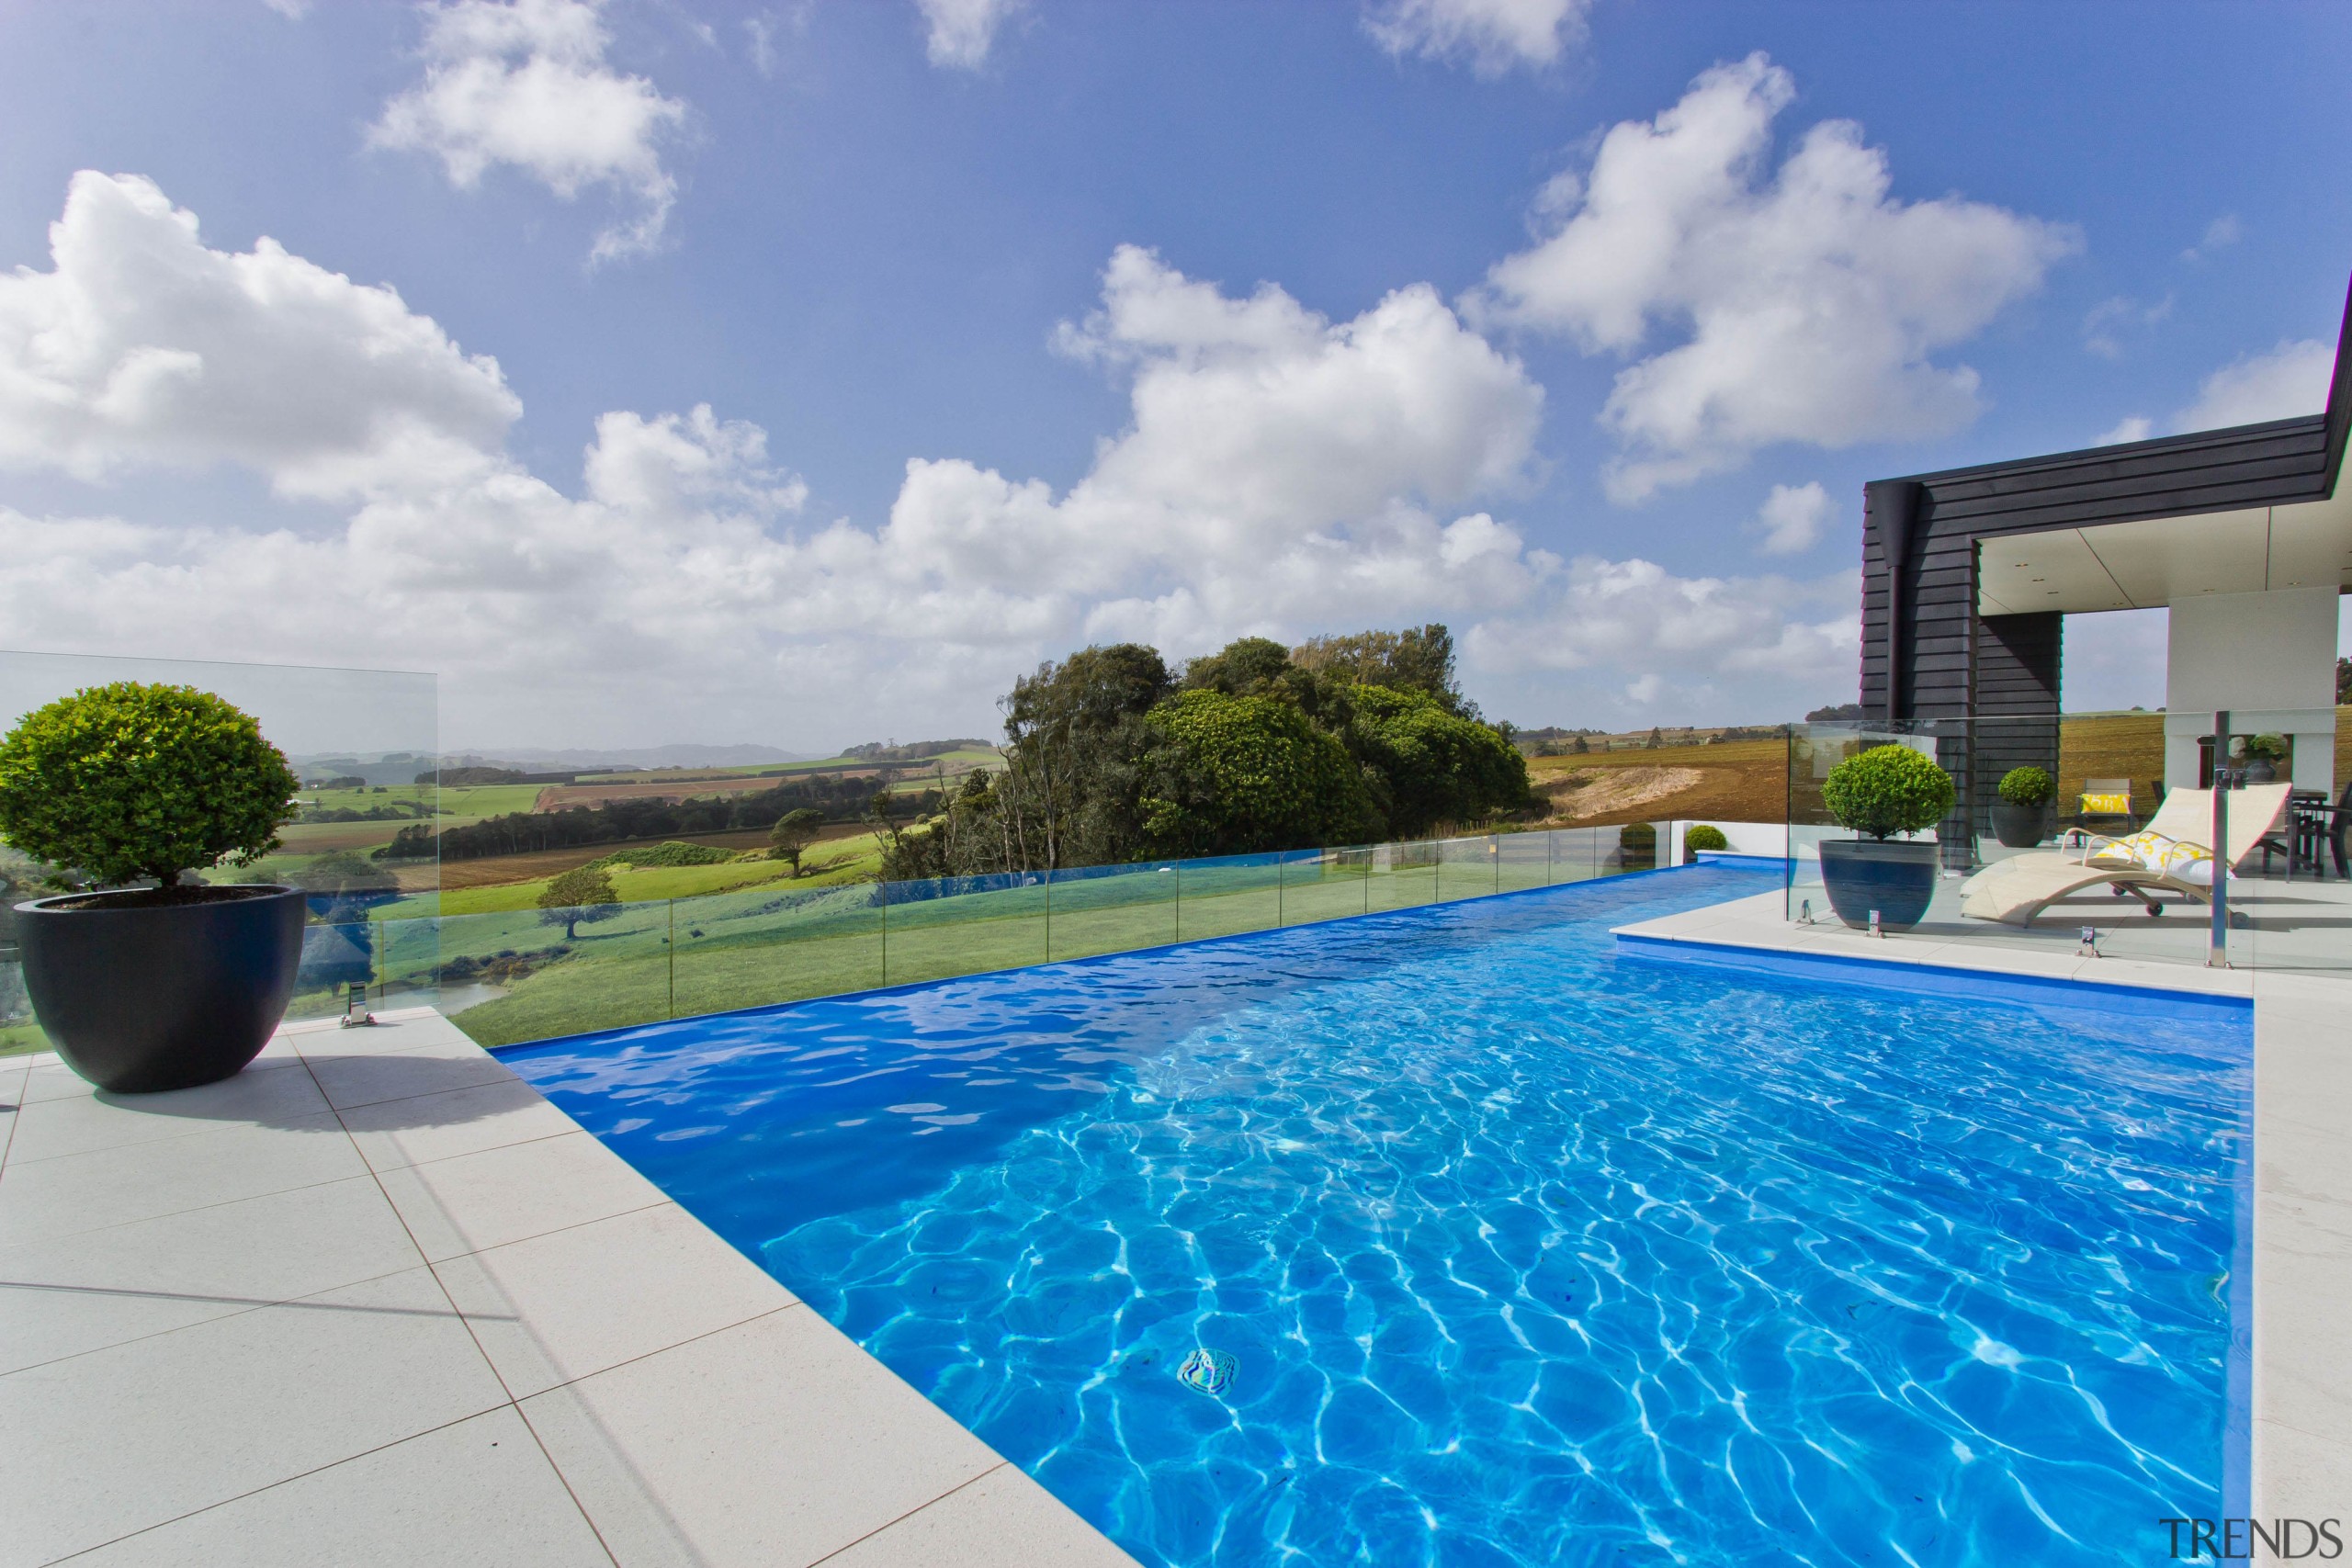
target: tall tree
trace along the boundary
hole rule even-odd
[[[1454,643],[1449,628],[1440,622],[1401,631],[1373,631],[1308,639],[1291,654],[1294,662],[1306,670],[1329,673],[1354,682],[1424,693],[1456,717],[1477,718],[1477,708],[1459,690]]]
[[[770,859],[789,862],[793,877],[800,875],[802,854],[815,841],[825,821],[822,812],[805,807],[792,810],[780,817],[770,830]]]
[[[566,941],[575,940],[578,923],[594,923],[613,919],[620,913],[620,901],[604,865],[592,862],[559,874],[537,899],[542,924],[564,926]]]

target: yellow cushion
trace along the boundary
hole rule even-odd
[[[2211,853],[2204,847],[2188,841],[2173,840],[2155,831],[2145,831],[2103,844],[2086,860],[2088,865],[2139,869],[2200,885],[2210,886]]]
[[[2129,815],[2131,808],[2131,798],[2128,793],[2086,793],[2082,795],[2082,812],[2086,815]]]
[[[2143,831],[2126,838],[2110,840],[2103,844],[2087,857],[2088,863],[2111,865],[2120,868],[2160,869],[2159,863],[2164,853],[2172,847],[2174,841],[2154,831]]]

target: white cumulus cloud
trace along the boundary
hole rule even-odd
[[[2335,354],[2335,345],[2317,339],[2281,343],[2267,354],[2245,356],[2212,373],[2202,382],[2197,401],[2176,417],[2176,429],[2185,432],[2253,423],[2318,412],[2325,408]]]
[[[2168,427],[2175,433],[2187,433],[2257,423],[2324,411],[2335,357],[2335,346],[2320,340],[2283,341],[2268,353],[2245,355],[2204,378],[2196,402],[2174,414]],[[2155,422],[2144,415],[2126,416],[2093,444],[2101,446],[2147,439],[2155,433]]]
[[[469,190],[496,164],[518,168],[568,201],[590,186],[606,186],[635,209],[599,233],[592,255],[600,260],[649,250],[659,243],[676,194],[675,180],[661,162],[661,141],[684,121],[685,104],[662,96],[649,79],[615,71],[605,58],[610,40],[601,15],[602,0],[455,0],[426,7],[424,79],[390,101],[369,136],[375,145],[437,156],[452,184]]]
[[[926,56],[934,66],[975,71],[985,65],[1002,26],[1025,6],[1026,0],[916,0],[927,27]]]
[[[1823,485],[1816,479],[1799,486],[1774,484],[1759,508],[1757,523],[1762,536],[1758,547],[1765,554],[1797,554],[1810,548],[1822,538],[1838,510]]]
[[[429,319],[414,314],[391,288],[361,286],[260,239],[250,253],[224,254],[201,243],[195,214],[175,209],[151,180],[85,171],[73,176],[62,217],[51,226],[51,270],[0,276],[0,467],[57,467],[96,479],[122,466],[239,464],[265,475],[281,495],[337,499],[452,481],[476,473],[522,410],[492,358],[466,355]]]
[[[48,271],[0,278],[0,467],[104,481],[140,471],[234,465],[301,505],[231,525],[124,514],[117,496],[53,511],[0,503],[0,643],[51,649],[442,670],[452,743],[573,743],[865,732],[879,722],[968,729],[1015,671],[1097,637],[1144,637],[1182,656],[1249,631],[1282,636],[1443,617],[1464,629],[1471,667],[1498,673],[1581,671],[1612,693],[1656,675],[1679,693],[1768,676],[1812,681],[1847,657],[1817,587],[1774,579],[1683,579],[1645,561],[1563,560],[1525,539],[1506,507],[1535,477],[1543,389],[1423,285],[1398,289],[1351,319],[1327,318],[1271,284],[1232,294],[1130,246],[1110,258],[1097,310],[1060,333],[1061,350],[1121,379],[1130,416],[1067,489],[951,456],[917,458],[878,527],[806,517],[808,491],[757,425],[708,409],[601,414],[575,476],[535,473],[505,444],[521,405],[492,360],[469,355],[389,288],[362,287],[269,243],[220,252],[149,181],[84,174],[72,184]]]
[[[1627,502],[1739,465],[1756,449],[1784,441],[1830,447],[1946,434],[1973,421],[1982,405],[1976,372],[1929,357],[1971,337],[2007,306],[2039,288],[2049,266],[2079,244],[2072,229],[1955,197],[1906,203],[1892,197],[1889,163],[1851,121],[1825,121],[1809,129],[1776,171],[1769,167],[1773,122],[1795,97],[1791,75],[1759,54],[1702,73],[1679,102],[1651,121],[1618,123],[1602,137],[1588,174],[1556,178],[1537,205],[1550,230],[1533,248],[1500,261],[1464,304],[1479,322],[1563,334],[1587,352],[1629,355],[1600,416],[1624,446],[1604,477],[1612,498]]]
[[[1368,10],[1363,20],[1374,38],[1393,55],[1417,53],[1431,59],[1466,60],[1480,75],[1497,75],[1519,64],[1541,68],[1556,63],[1585,39],[1589,0],[1389,0]]]
[[[1650,560],[1580,557],[1568,562],[1540,615],[1498,617],[1473,627],[1464,650],[1475,666],[1503,671],[1608,670],[1636,682],[1651,676],[1653,695],[1670,685],[1688,697],[1725,678],[1765,677],[1780,684],[1833,690],[1852,685],[1858,671],[1860,580],[1852,569],[1804,581],[1773,575],[1747,578],[1680,576]]]

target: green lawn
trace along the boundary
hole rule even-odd
[[[831,883],[814,878],[624,904],[611,919],[582,925],[571,941],[528,907],[378,921],[374,928],[379,1007],[438,1001],[474,1040],[495,1045],[1361,915],[1604,875],[1615,830],[1525,834],[1295,856],[1280,866],[1210,861],[1057,874],[1049,887],[1037,877],[977,879],[956,885],[891,885],[888,908],[871,873],[872,840],[854,840],[867,880]],[[522,953],[538,966],[497,993],[443,973],[454,961],[490,959]],[[27,1024],[0,1030],[0,1054],[43,1048],[37,1030]],[[295,1015],[334,1010],[333,994],[320,987],[298,997]],[[627,878],[763,869],[724,865],[626,872]]]
[[[1302,859],[1281,868],[1193,863],[1178,871],[1122,867],[1114,874],[1057,880],[1050,890],[1035,880],[881,906],[876,884],[790,892],[783,886],[628,908],[619,919],[582,928],[564,956],[516,983],[503,995],[458,1008],[452,1016],[473,1039],[492,1045],[1275,928],[1584,879],[1599,869],[1589,863],[1556,864],[1538,834],[1489,852],[1478,840],[1448,846],[1445,863],[1411,862],[1427,845],[1404,852],[1400,863],[1374,864],[1367,852],[1338,860]],[[439,959],[548,950],[561,935],[527,915],[511,914],[446,919],[439,922]],[[431,922],[416,922],[413,937],[388,929],[379,960],[390,976],[430,966]]]

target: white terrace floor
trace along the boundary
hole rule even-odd
[[[2100,884],[2051,905],[2026,928],[1966,917],[1961,913],[1962,878],[1948,876],[1940,880],[1928,915],[1916,929],[1891,939],[1891,945],[1965,944],[2064,956],[2074,953],[2085,925],[2098,930],[2099,948],[2110,956],[2203,966],[2211,942],[2210,908],[2165,892],[2154,895],[2165,912],[2153,918],[2136,897],[2119,897]],[[2234,874],[2228,883],[2230,959],[2238,967],[2301,970],[2352,976],[2352,882],[2334,876],[2286,878],[2283,859],[2267,874]],[[1801,880],[1792,895],[1791,913],[1808,899],[1817,921],[1837,924],[1814,862],[1801,863]],[[2013,853],[1988,843],[1984,852],[1994,860]]]
[[[371,1032],[293,1025],[240,1077],[200,1089],[139,1097],[102,1097],[49,1057],[0,1063],[0,1566],[43,1564],[690,1564],[1132,1568],[1132,1560],[729,1247],[438,1015],[420,1009]]]
[[[1793,925],[1784,916],[1783,894],[1777,891],[1619,929],[1622,946],[1705,951],[1705,962],[1736,964],[1755,955],[1808,955],[1929,969],[1943,968],[2251,997],[2255,1010],[2255,1156],[2252,1513],[2256,1517],[2341,1517],[2352,1510],[2352,976],[2277,970],[2211,969],[2183,962],[2077,956],[2075,938],[1982,941],[1983,922],[1877,940],[1838,924]],[[2346,884],[2329,883],[2325,893],[2340,898]],[[2297,884],[2297,897],[2310,896],[2312,884]]]
[[[101,1097],[49,1058],[0,1063],[0,1568],[70,1560],[91,1564],[707,1564],[1116,1568],[1131,1560],[710,1233],[438,1015],[420,1009],[368,1032],[294,1025],[239,1078],[173,1096]],[[2352,980],[2073,956],[2071,942],[1871,941],[1832,926],[1791,927],[1774,893],[1628,930],[1634,941],[1801,952],[2252,995],[2256,1008],[2256,1513],[2340,1517],[2352,1495]]]

